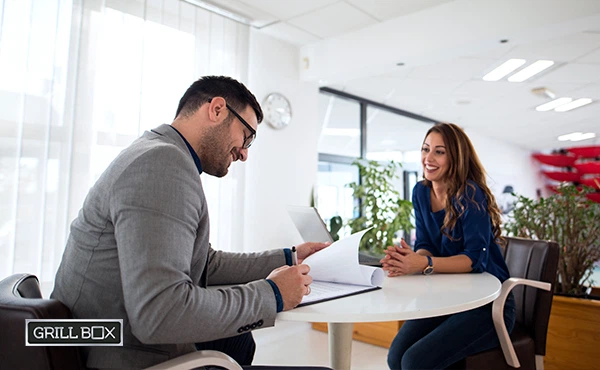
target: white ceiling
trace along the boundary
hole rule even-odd
[[[311,60],[301,73],[305,80],[318,80],[325,85],[438,120],[454,122],[468,129],[534,150],[547,150],[563,147],[600,144],[600,0],[284,0],[213,0],[213,2],[254,19],[260,30],[301,47],[301,60]],[[556,64],[546,71],[522,83],[482,81],[482,76],[511,57],[525,59],[529,63],[541,59],[552,59]],[[530,90],[544,86],[560,97],[593,98],[593,103],[569,112],[536,112],[535,107],[552,99],[534,94]],[[574,131],[595,132],[598,138],[574,143],[558,142],[557,136]]]

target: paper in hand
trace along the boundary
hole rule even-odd
[[[306,258],[302,263],[309,265],[311,269],[309,274],[313,279],[311,286],[311,293],[303,299],[301,305],[318,302],[376,289],[383,284],[384,274],[382,268],[360,265],[358,261],[358,252],[360,240],[370,228],[351,235],[332,244],[328,247]]]

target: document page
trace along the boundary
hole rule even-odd
[[[380,289],[384,279],[384,273],[382,268],[360,265],[358,261],[358,250],[361,238],[370,229],[366,229],[334,243],[328,247],[306,258],[302,263],[309,265],[311,269],[309,274],[313,279],[310,294],[304,297],[299,306],[315,303],[373,290]]]

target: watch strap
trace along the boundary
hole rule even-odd
[[[433,262],[431,256],[429,256],[427,255],[426,257],[428,261],[428,264],[423,271],[423,274],[427,275],[432,274],[434,270],[433,267]]]

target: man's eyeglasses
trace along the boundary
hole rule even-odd
[[[244,138],[243,147],[244,149],[248,149],[252,144],[256,138],[256,130],[252,128],[252,126],[245,121],[230,105],[226,103],[226,106],[229,111],[250,131],[250,135],[246,137],[245,131],[244,134]],[[212,100],[213,99],[209,99],[209,104]]]

